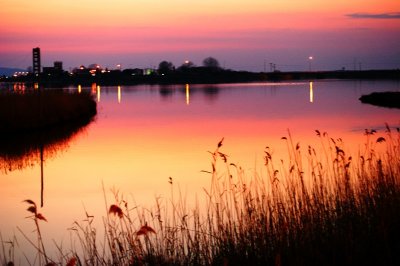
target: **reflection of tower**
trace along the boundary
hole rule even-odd
[[[44,164],[44,148],[43,141],[40,145],[40,152],[41,170],[41,207],[43,207],[44,203]]]
[[[37,48],[33,48],[32,52],[33,60],[33,72],[34,76],[39,76],[41,68],[41,64],[40,49],[38,46]]]

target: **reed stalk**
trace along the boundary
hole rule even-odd
[[[266,147],[264,161],[265,174],[248,173],[239,166],[229,162],[228,157],[222,150],[223,140],[218,143],[217,148],[211,153],[211,171],[205,171],[210,177],[210,187],[204,190],[203,197],[197,196],[195,206],[189,207],[187,196],[174,184],[172,177],[167,180],[172,189],[170,199],[156,197],[154,206],[150,208],[141,207],[134,203],[132,208],[125,197],[115,190],[113,203],[109,204],[104,190],[107,213],[104,219],[104,235],[103,246],[99,247],[96,231],[91,225],[92,218],[88,214],[85,226],[76,224],[75,232],[82,252],[72,252],[81,265],[376,265],[400,265],[400,132],[387,126],[385,131],[380,133],[370,130],[365,131],[366,142],[357,155],[347,153],[343,140],[329,137],[327,133],[316,132],[321,144],[319,149],[294,142],[290,134],[282,139],[282,145],[288,148],[288,160],[274,160],[270,148]],[[45,253],[42,243],[37,247]]]

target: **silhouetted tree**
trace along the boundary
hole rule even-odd
[[[219,64],[218,60],[212,57],[208,57],[203,60],[203,65],[204,67],[213,68],[220,68],[220,64]]]
[[[180,70],[185,70],[196,66],[195,65],[192,61],[187,60],[177,69]]]
[[[170,73],[174,71],[175,67],[173,64],[173,63],[167,61],[163,61],[159,63],[158,72],[160,74],[166,74]]]

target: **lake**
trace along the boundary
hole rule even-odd
[[[400,91],[400,81],[329,80],[310,82],[229,84],[207,85],[163,85],[70,87],[69,90],[90,91],[98,101],[98,115],[93,122],[49,150],[44,149],[42,166],[38,153],[24,166],[7,168],[7,158],[1,158],[3,167],[0,178],[0,231],[4,240],[17,236],[20,245],[28,254],[31,250],[16,227],[21,228],[31,239],[35,239],[34,224],[28,219],[27,204],[21,201],[28,199],[40,203],[41,193],[41,171],[43,171],[44,185],[43,189],[44,206],[39,210],[49,222],[41,224],[42,234],[51,251],[52,238],[58,243],[63,241],[68,249],[69,231],[74,221],[85,220],[85,212],[95,216],[96,224],[100,226],[108,208],[104,202],[103,185],[109,205],[114,202],[112,191],[134,200],[138,206],[152,206],[157,197],[169,198],[171,189],[169,184],[170,176],[190,203],[209,183],[210,175],[205,172],[211,170],[211,156],[209,152],[214,150],[220,140],[224,138],[222,150],[228,155],[228,161],[240,165],[248,172],[262,172],[265,146],[270,146],[274,159],[284,158],[287,147],[281,138],[290,133],[295,143],[299,142],[302,147],[319,143],[315,131],[328,132],[331,137],[342,138],[347,148],[355,152],[363,145],[365,129],[374,129],[383,134],[386,123],[394,127],[400,127],[400,110],[378,107],[361,103],[358,99],[361,95],[379,91]]]

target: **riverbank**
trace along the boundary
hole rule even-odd
[[[0,135],[30,134],[28,132],[49,130],[57,126],[61,126],[70,123],[84,124],[92,119],[97,114],[96,106],[96,102],[90,94],[84,93],[73,93],[60,90],[36,90],[21,92],[4,92],[0,93]]]

